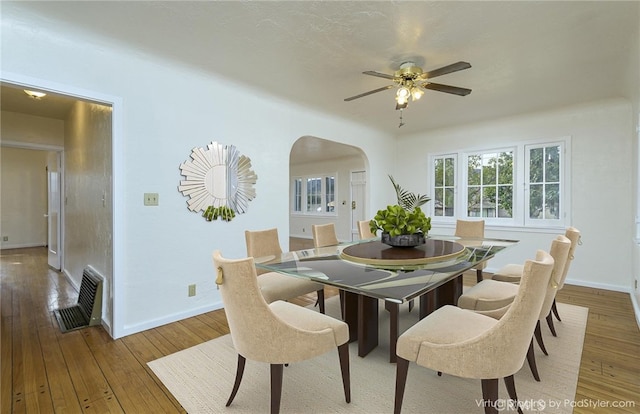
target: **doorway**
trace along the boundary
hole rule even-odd
[[[102,317],[103,327],[115,338],[121,336],[122,324],[118,322],[118,314],[115,310],[119,299],[117,286],[120,282],[115,276],[121,266],[117,252],[121,243],[115,230],[121,221],[122,199],[117,190],[119,155],[115,150],[121,140],[122,122],[119,109],[122,104],[121,99],[47,81],[12,75],[1,79],[3,121],[2,128],[3,146],[7,143],[16,145],[37,146],[47,140],[42,131],[54,129],[61,123],[62,136],[56,144],[56,151],[47,161],[45,181],[48,187],[45,216],[47,220],[47,243],[48,256],[51,266],[60,270],[75,288],[79,289],[84,268],[89,264],[96,268],[104,279],[104,295]],[[47,93],[45,97],[29,100],[23,89],[35,90]]]

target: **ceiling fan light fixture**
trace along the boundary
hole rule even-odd
[[[415,101],[420,99],[424,94],[424,90],[423,90],[417,86],[413,86],[415,87],[411,88],[411,92],[412,100]]]
[[[409,97],[411,96],[411,92],[410,89],[405,86],[401,86],[397,91],[396,96],[397,103],[401,105],[407,102],[408,102]]]
[[[46,96],[46,93],[36,91],[28,90],[25,89],[24,92],[29,96],[34,99],[40,99],[45,96]]]

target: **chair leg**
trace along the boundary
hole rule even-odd
[[[515,402],[517,408],[518,414],[522,414],[522,410],[518,401],[517,395],[515,387],[515,383],[513,375],[511,375],[507,377],[504,377],[504,382],[509,395],[510,399]]]
[[[476,269],[477,279],[477,283],[480,283],[483,279],[483,273],[482,269]]]
[[[349,352],[349,342],[341,345],[338,348],[339,357],[342,376],[343,385],[345,396],[346,403],[350,403],[351,398],[350,385],[350,375]]]
[[[498,378],[494,379],[481,379],[483,398],[483,403],[485,414],[497,414],[498,412],[497,408],[498,390]]]
[[[552,311],[558,321],[561,321],[561,318],[559,316],[558,310],[557,310],[555,298],[552,304]]]
[[[396,377],[395,399],[394,406],[394,414],[400,414],[401,411],[406,382],[408,371],[409,365],[409,361],[398,356],[396,363],[397,370]]]
[[[246,360],[242,355],[238,354],[237,369],[236,376],[232,392],[226,404],[227,408],[231,404],[239,388],[242,379],[245,366]]]
[[[282,391],[283,375],[283,364],[270,364],[271,382],[271,405],[270,414],[278,414],[280,409],[281,395]]]
[[[534,335],[539,346],[545,355],[549,355],[545,347],[542,336],[541,331],[540,325],[540,321],[538,320],[534,331]]]
[[[546,317],[547,324],[551,332],[554,337],[558,337],[557,336],[553,322],[553,318],[551,312]]]
[[[529,348],[527,352],[527,358],[528,364],[535,380],[539,382],[540,380],[535,359],[534,349],[533,344],[533,339],[532,337]]]
[[[317,299],[319,307],[320,313],[325,314],[325,304],[324,289],[319,289],[317,292]]]
[[[344,322],[345,316],[345,291],[341,289],[339,291],[340,308],[341,314],[341,318]]]

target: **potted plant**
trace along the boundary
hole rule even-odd
[[[395,247],[412,247],[425,243],[425,239],[431,227],[431,218],[426,216],[420,207],[431,199],[425,195],[422,195],[409,192],[403,189],[394,180],[390,174],[389,177],[396,191],[397,197],[397,205],[388,205],[386,209],[379,210],[370,222],[370,229],[372,233],[377,234],[378,229],[382,232],[381,237],[382,242]]]

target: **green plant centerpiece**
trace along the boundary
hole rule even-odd
[[[370,221],[370,229],[372,233],[376,234],[379,229],[381,232],[381,241],[386,244],[396,247],[414,247],[424,243],[429,230],[431,229],[431,218],[426,216],[420,207],[431,200],[425,195],[417,194],[406,191],[394,181],[393,177],[388,175],[396,191],[397,197],[397,205],[388,205],[386,209],[378,210],[373,220]]]

